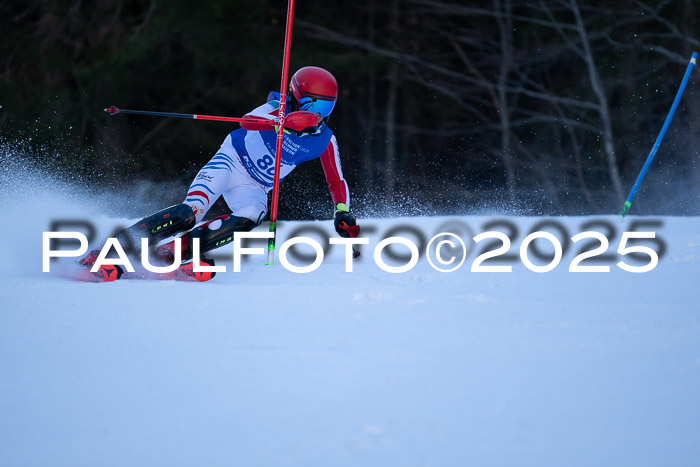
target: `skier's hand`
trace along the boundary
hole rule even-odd
[[[284,120],[284,127],[296,132],[315,132],[320,122],[319,115],[308,111],[295,111],[287,115]]]
[[[334,224],[336,232],[342,237],[349,238],[354,238],[358,236],[360,232],[360,226],[357,225],[356,218],[351,215],[347,206],[343,203],[337,203],[334,218]]]

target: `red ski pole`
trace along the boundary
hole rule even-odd
[[[150,111],[121,109],[114,106],[112,106],[103,110],[111,115],[116,115],[120,113],[169,117],[183,118],[214,121],[239,122],[261,123],[264,124],[275,125],[275,122],[267,119],[256,119],[253,117],[248,117],[244,120],[243,118],[204,115]]]
[[[278,119],[274,177],[270,214],[270,231],[273,235],[268,242],[268,255],[266,265],[274,264],[274,254],[276,234],[277,214],[279,191],[279,184],[281,160],[284,132],[284,121],[286,104],[288,81],[288,71],[289,67],[294,7],[294,0],[288,0],[288,6],[284,48],[279,110]]]

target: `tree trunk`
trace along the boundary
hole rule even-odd
[[[503,7],[500,0],[494,0],[494,9],[500,13],[503,9],[504,16],[496,16],[499,29],[500,45],[501,51],[497,89],[498,89],[498,99],[499,105],[498,109],[501,138],[501,143],[500,147],[502,160],[506,171],[508,197],[511,204],[515,203],[516,199],[515,186],[516,182],[515,177],[515,170],[511,158],[512,157],[510,143],[511,128],[510,125],[510,112],[506,88],[512,62],[512,19],[510,13],[510,0],[505,0]]]
[[[396,105],[398,89],[399,71],[399,64],[393,61],[389,75],[389,85],[386,108],[386,132],[384,170],[385,180],[385,198],[390,204],[393,200],[395,181],[396,147],[397,143],[396,138]],[[394,38],[399,38],[399,15],[398,0],[392,0],[390,29]]]
[[[374,168],[376,164],[374,150],[374,141],[373,137],[376,129],[376,118],[377,114],[376,107],[376,90],[377,88],[375,67],[371,67],[368,74],[367,81],[367,114],[363,162],[365,173],[363,182],[366,189],[373,187],[374,183]],[[375,40],[375,9],[374,2],[370,2],[368,8],[367,37],[369,44],[374,44]]]
[[[594,58],[591,50],[586,29],[578,6],[577,0],[571,0],[571,7],[576,19],[577,30],[581,39],[583,50],[583,58],[586,65],[593,90],[598,100],[599,106],[599,112],[603,128],[603,141],[604,151],[606,155],[609,177],[613,187],[618,203],[624,202],[624,196],[615,153],[611,115],[605,91],[595,64]]]

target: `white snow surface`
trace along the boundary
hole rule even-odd
[[[519,229],[511,247],[513,273],[471,273],[477,247],[471,237],[486,230],[484,226],[499,216],[360,219],[370,241],[351,273],[345,272],[343,248],[333,245],[318,271],[297,275],[278,264],[265,267],[262,255],[245,261],[241,273],[234,273],[230,245],[217,255],[229,271],[206,283],[125,280],[112,283],[79,283],[41,271],[41,236],[55,219],[92,219],[103,237],[130,220],[113,218],[88,197],[34,185],[31,190],[5,186],[2,201],[7,213],[1,236],[5,250],[0,275],[0,466],[190,466],[456,466],[473,465],[532,466],[691,466],[700,461],[700,312],[697,274],[700,266],[700,218],[630,218],[621,224],[617,218],[552,218],[573,236],[589,221],[607,221],[617,229],[610,241],[610,273],[572,273],[567,270],[580,245],[570,246],[556,270],[542,274],[529,271],[517,256],[521,240],[542,218],[521,217],[505,218]],[[396,225],[412,226],[429,238],[447,223],[465,222],[472,230],[459,233],[470,248],[465,264],[453,273],[438,273],[423,257],[411,271],[394,275],[380,270],[372,259],[372,249]],[[637,275],[615,267],[620,233],[638,220],[661,222],[653,231],[668,247],[655,270]],[[313,223],[282,222],[277,246],[295,229],[309,225],[332,231],[329,221]],[[394,234],[416,240],[416,236],[401,230]]]

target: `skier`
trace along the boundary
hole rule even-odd
[[[161,264],[173,264],[174,241],[180,241],[183,264],[192,260],[192,240],[199,237],[202,254],[232,241],[234,232],[250,231],[261,223],[267,213],[267,193],[272,189],[275,164],[276,126],[260,123],[260,119],[277,121],[280,94],[272,91],[268,96],[268,102],[245,115],[240,129],[232,131],[225,139],[220,149],[195,177],[188,190],[184,201],[149,216],[120,232],[116,237],[122,245],[130,245],[139,253],[141,237],[149,237],[149,246],[180,233],[187,232],[171,242],[157,248],[156,254]],[[344,237],[356,237],[359,233],[359,225],[349,211],[349,190],[342,173],[336,139],[326,122],[336,103],[338,87],[335,77],[323,68],[308,66],[298,70],[291,78],[284,121],[285,131],[280,171],[280,181],[300,163],[320,158],[334,206],[334,226],[338,234]],[[232,213],[201,223],[206,213],[221,195]],[[197,280],[209,280],[214,273],[194,273],[190,262],[180,267],[172,277],[187,276]],[[120,266],[104,265],[97,274],[98,280],[117,280],[123,272]],[[92,268],[100,251],[94,250],[79,262],[83,267]],[[213,265],[213,260],[201,258],[202,263]]]

